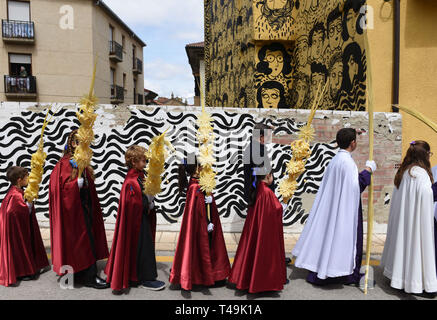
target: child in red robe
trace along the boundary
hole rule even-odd
[[[0,285],[8,286],[13,285],[20,280],[26,281],[35,279],[42,269],[48,267],[49,264],[43,243],[33,204],[25,202],[24,197],[23,187],[27,186],[29,175],[27,169],[14,166],[7,169],[7,179],[11,182],[11,186],[0,207]]]
[[[156,279],[157,277],[157,271],[154,241],[155,236],[156,220],[153,201],[153,197],[144,194],[144,168],[146,164],[146,148],[135,145],[128,148],[125,155],[126,164],[129,170],[122,187],[120,198],[112,247],[109,259],[105,269],[107,276],[107,282],[110,283],[114,294],[121,294],[123,291],[131,286],[138,286],[151,290],[161,290],[165,288],[165,283]]]
[[[200,190],[199,177],[200,166],[195,158],[193,162],[188,164],[186,160],[179,167],[179,192],[181,193],[188,187],[184,212],[173,264],[170,275],[170,282],[173,284],[180,284],[182,289],[187,290],[191,290],[193,284],[197,285],[212,286],[224,282],[229,275],[230,269],[230,265],[217,208],[213,196],[207,196]],[[210,205],[210,220],[208,220],[207,209],[207,205]],[[188,184],[187,173],[191,178]]]
[[[96,261],[107,258],[109,254],[104,225],[102,212],[96,190],[92,168],[88,167],[83,172],[82,178],[78,178],[78,170],[77,165],[72,159],[75,149],[78,144],[76,129],[69,136],[63,157],[59,160],[50,176],[49,191],[49,211],[51,239],[51,251],[53,270],[59,275],[63,275],[69,266],[73,269],[74,281],[88,287],[99,289],[109,288],[108,284],[97,275]]]
[[[283,211],[283,207],[269,186],[273,181],[273,177],[271,172],[267,173],[268,169],[256,167],[252,169],[253,173],[252,187],[250,191],[248,204],[249,208],[239,243],[229,279],[230,283],[236,284],[236,288],[240,290],[248,290],[249,293],[254,293],[268,291],[281,291],[284,284],[289,282],[286,278],[286,267],[284,257],[285,253],[284,244],[282,216]]]

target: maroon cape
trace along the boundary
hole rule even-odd
[[[229,282],[236,284],[237,289],[244,290],[248,289],[249,293],[253,293],[267,291],[281,291],[286,280],[286,272],[284,244],[282,217],[283,208],[277,198],[270,188],[264,182],[260,182],[255,205],[248,210],[247,216],[234,260],[230,277]]]
[[[105,273],[107,276],[107,282],[110,283],[113,290],[121,290],[129,287],[129,281],[138,281],[137,276],[137,251],[143,211],[142,192],[138,182],[138,177],[144,177],[144,173],[130,168],[126,177],[121,190],[115,229],[113,241],[110,256],[105,269]],[[151,210],[151,214],[155,214],[154,210]],[[154,231],[152,233],[154,239]]]
[[[209,242],[207,228],[207,213],[205,203],[205,197],[198,184],[198,180],[191,178],[188,188],[185,207],[179,236],[169,281],[174,284],[180,284],[183,289],[187,290],[191,290],[193,284],[209,286],[214,285],[215,281],[225,280],[229,275],[230,271],[230,265],[217,208],[214,199],[211,205],[211,221],[214,225],[214,230],[212,233],[211,248]]]
[[[80,191],[77,183],[77,179],[71,180],[72,167],[69,161],[71,157],[70,155],[64,155],[54,168],[50,177],[49,190],[49,209],[51,240],[51,253],[53,269],[58,275],[64,274],[61,270],[62,266],[67,265],[72,266],[75,273],[87,269],[98,260],[107,258],[109,254],[104,226],[103,217],[98,198],[94,182],[86,168],[85,172],[89,186],[88,187],[92,202],[92,234],[94,238],[96,257],[93,254],[89,236],[88,235],[80,197]]]
[[[36,274],[39,270],[48,266],[49,264],[41,236],[39,226],[36,218],[34,206],[30,215],[29,210],[23,199],[23,191],[17,187],[12,186],[9,190],[0,207],[0,285],[8,286],[17,282],[17,277],[27,276]]]

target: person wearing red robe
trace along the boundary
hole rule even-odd
[[[180,284],[181,288],[185,290],[191,290],[193,285],[199,285],[210,286],[224,284],[230,272],[230,264],[226,248],[219,216],[216,204],[213,196],[206,196],[200,189],[198,172],[201,169],[196,158],[193,164],[187,164],[186,160],[179,167],[179,190],[181,194],[186,188],[188,184],[185,207],[179,236],[169,281],[173,284]],[[210,207],[210,220],[208,220],[207,208],[208,204]],[[187,173],[192,178],[187,183]]]
[[[96,190],[92,169],[89,167],[84,170],[81,178],[77,178],[77,164],[71,159],[78,144],[76,129],[69,136],[64,155],[56,165],[50,177],[49,188],[49,211],[51,242],[51,251],[53,270],[59,275],[64,275],[69,266],[73,269],[74,281],[88,287],[103,289],[110,287],[107,283],[97,275],[96,261],[107,258],[109,254],[104,225],[102,212]]]
[[[282,218],[283,210],[283,206],[269,187],[273,180],[272,173],[265,174],[261,173],[258,167],[253,169],[253,186],[250,193],[248,202],[249,208],[237,250],[228,282],[235,284],[237,289],[242,290],[248,290],[249,293],[255,293],[269,291],[281,291],[283,287],[288,281],[286,277],[286,266],[284,258],[285,253]]]
[[[106,281],[110,284],[114,294],[120,294],[129,287],[138,285],[142,288],[157,291],[165,288],[165,283],[161,281],[157,280],[157,270],[154,244],[156,225],[156,213],[154,209],[153,197],[144,194],[143,184],[144,180],[144,168],[146,164],[146,159],[145,154],[147,150],[139,146],[135,145],[128,148],[125,155],[126,160],[126,164],[129,169],[121,190],[115,230],[110,256],[107,264],[105,270],[107,277]]]
[[[11,182],[11,186],[0,207],[0,284],[7,287],[16,284],[19,280],[27,281],[36,279],[41,270],[49,266],[49,264],[36,217],[35,209],[33,204],[25,202],[24,197],[23,187],[27,186],[29,175],[27,169],[20,167],[10,167],[7,172],[7,179]]]

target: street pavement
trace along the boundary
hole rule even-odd
[[[182,301],[191,300],[288,300],[432,300],[437,300],[434,296],[425,295],[415,295],[407,294],[402,291],[391,288],[387,279],[383,277],[381,269],[378,265],[380,256],[371,257],[376,284],[373,289],[369,289],[366,296],[359,287],[336,285],[321,287],[313,286],[305,281],[307,271],[290,266],[287,267],[287,274],[290,281],[281,292],[272,292],[256,294],[250,294],[245,291],[238,291],[230,284],[220,287],[207,288],[202,286],[195,286],[192,291],[185,291],[174,285],[169,286],[168,282],[172,258],[172,252],[157,252],[158,279],[166,282],[167,286],[164,290],[156,292],[140,288],[130,288],[126,294],[120,295],[113,295],[111,289],[99,290],[83,287],[79,287],[72,289],[62,289],[54,272],[50,270],[40,275],[38,280],[21,282],[15,287],[6,287],[0,286],[0,300],[7,300],[141,300],[178,300]],[[103,270],[106,261],[99,261],[98,266],[99,270]],[[103,278],[103,271],[100,271]]]

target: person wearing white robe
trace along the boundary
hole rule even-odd
[[[370,173],[376,170],[376,165],[374,161],[366,161],[367,169],[359,174],[357,167],[351,155],[357,146],[355,129],[349,128],[343,128],[337,134],[336,140],[340,148],[337,154],[331,161],[326,169],[313,205],[302,233],[292,252],[293,256],[296,256],[295,266],[309,270],[310,272],[307,278],[308,282],[319,285],[335,283],[348,284],[359,284],[361,275],[360,271],[362,256],[363,236],[362,215],[360,195],[370,182]]]
[[[384,276],[391,280],[390,283],[391,287],[410,293],[420,294],[424,291],[431,293],[437,292],[437,282],[435,252],[434,223],[434,204],[436,184],[432,185],[429,157],[421,163],[415,163],[416,159],[421,159],[420,154],[430,153],[429,144],[423,141],[412,141],[395,179],[395,186],[392,197],[386,240],[381,261]],[[396,183],[398,176],[401,180],[398,187]]]

